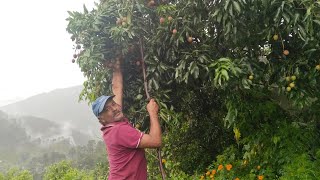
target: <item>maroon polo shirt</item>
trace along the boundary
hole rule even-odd
[[[147,180],[147,164],[144,149],[138,148],[141,139],[144,134],[131,126],[127,119],[123,122],[114,122],[102,127],[101,130],[103,133],[103,138],[106,145],[109,163],[109,175],[108,180]]]

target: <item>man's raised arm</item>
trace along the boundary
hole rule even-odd
[[[123,97],[123,76],[121,68],[121,60],[120,58],[116,58],[116,62],[114,66],[113,72],[112,83],[112,88],[113,94],[116,96],[113,99],[116,103],[122,107]]]

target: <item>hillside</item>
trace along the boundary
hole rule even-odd
[[[3,111],[11,115],[20,116],[31,116],[46,119],[62,125],[66,128],[71,127],[83,133],[89,134],[90,136],[95,138],[100,137],[100,126],[98,122],[93,114],[89,105],[85,102],[78,102],[78,98],[80,93],[82,89],[82,86],[76,86],[68,88],[62,89],[57,89],[47,93],[44,93],[33,96],[21,101],[1,107],[0,108]]]

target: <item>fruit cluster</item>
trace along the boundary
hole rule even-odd
[[[120,17],[122,18],[117,18],[116,24],[120,26],[126,26],[127,24],[127,17]]]
[[[289,54],[289,50],[285,49],[284,50],[284,45],[282,39],[281,41],[281,36],[280,38],[282,45],[283,52],[282,53],[286,56],[290,55]],[[280,35],[277,34],[273,35],[273,39],[274,41],[278,41],[279,40],[279,36]]]
[[[287,87],[286,86],[286,91],[289,92],[294,88],[295,88],[295,84],[296,76],[294,75],[290,76],[288,76],[285,78],[288,83],[289,83]]]
[[[81,47],[81,45],[80,44],[76,44],[75,49],[74,47],[75,50],[73,56],[72,63],[76,63],[75,62],[79,56],[80,51]],[[76,39],[74,35],[72,35],[71,38],[72,41],[75,41]]]
[[[172,16],[168,16],[167,20],[166,18],[162,17],[159,19],[161,25],[165,24],[166,23],[166,19],[168,23],[172,22],[173,21],[173,17]],[[194,39],[192,36],[187,36],[186,40],[187,40],[188,43],[192,43]],[[172,31],[172,35],[176,35],[178,32],[178,31],[175,27]]]

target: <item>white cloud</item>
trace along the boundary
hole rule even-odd
[[[89,10],[93,8],[93,4],[94,0],[53,0],[49,1],[45,0],[18,0],[12,1],[8,0],[1,2],[0,17],[1,28],[0,29],[0,101],[11,100],[17,97],[21,97],[25,98],[29,96],[59,88],[67,87],[82,84],[84,78],[77,64],[71,63],[73,52],[70,36],[66,31],[67,23],[66,19],[68,15],[67,11],[82,11],[83,4],[86,4]]]

